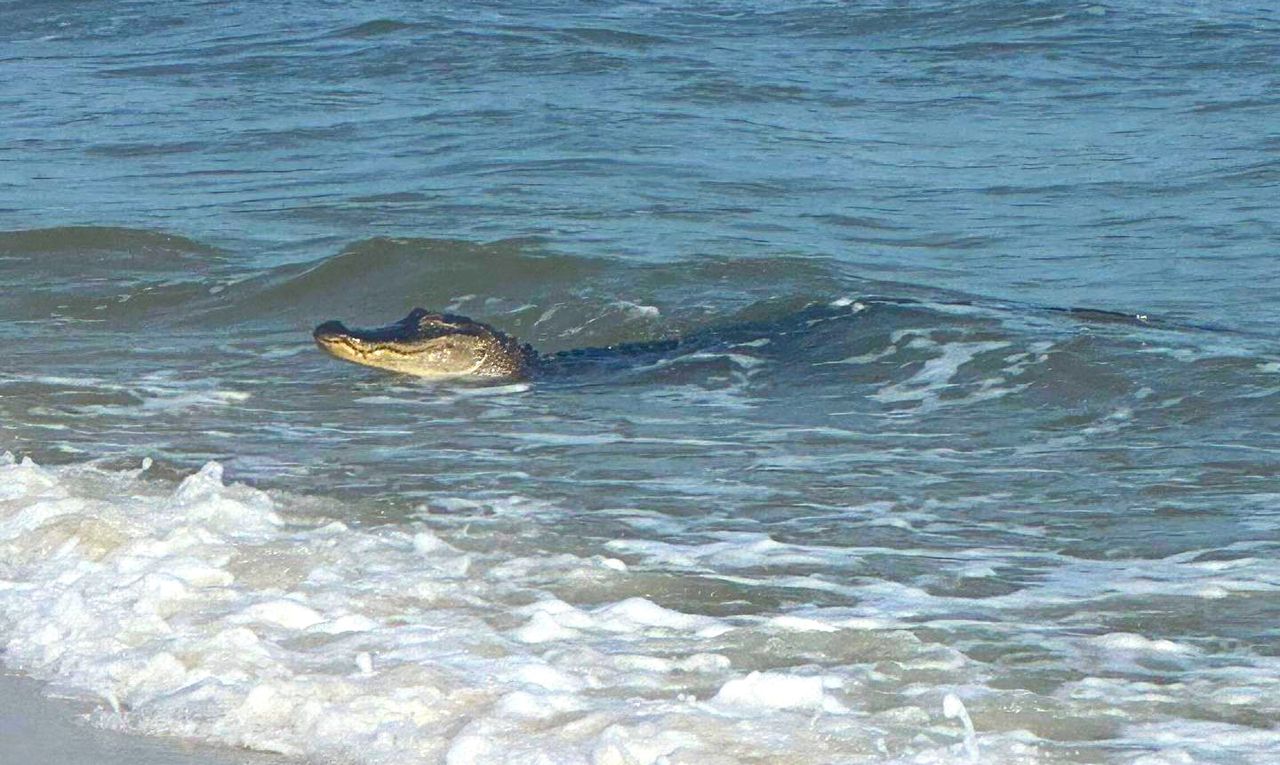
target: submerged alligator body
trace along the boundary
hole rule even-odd
[[[318,346],[335,357],[358,364],[423,378],[454,379],[522,380],[554,370],[569,371],[586,366],[614,365],[638,361],[647,356],[661,357],[674,351],[696,350],[714,346],[724,347],[759,336],[769,328],[755,323],[702,332],[682,338],[567,351],[544,356],[531,347],[489,325],[463,316],[416,308],[403,319],[381,328],[354,330],[335,320],[318,325],[312,334]],[[1091,324],[1118,323],[1155,328],[1213,331],[1231,331],[1221,327],[1164,322],[1141,315],[1093,309],[1038,306],[1020,308],[1067,315],[1076,320]],[[828,305],[812,304],[792,315],[786,325],[803,330],[834,317],[847,316],[873,305],[924,306],[928,304],[910,298],[864,298],[851,308],[844,302]],[[970,306],[975,303],[956,300],[945,305]]]

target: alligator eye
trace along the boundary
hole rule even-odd
[[[346,327],[338,320],[326,322],[316,327],[312,335],[319,340],[330,340],[347,333]]]

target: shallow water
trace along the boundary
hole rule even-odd
[[[1279,20],[1272,9],[1178,3],[781,3],[433,5],[377,2],[287,8],[242,4],[3,4],[0,167],[0,448],[16,455],[0,465],[0,626],[5,663],[102,704],[95,722],[335,762],[949,762],[1267,763],[1280,757],[1280,482],[1280,271],[1275,260]],[[339,363],[315,350],[308,330],[325,319],[382,325],[418,305],[476,316],[548,352],[678,337],[682,345],[656,353],[587,354],[536,380],[493,385],[419,382]]]

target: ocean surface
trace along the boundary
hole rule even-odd
[[[96,707],[93,724],[145,735],[179,735],[327,764],[745,765],[751,763],[1091,763],[1263,765],[1280,761],[1280,10],[1266,2],[1138,1],[736,2],[4,2],[0,7],[0,447],[0,661]],[[341,363],[315,349],[309,330],[324,320],[384,325],[417,306],[472,315],[548,352],[677,338],[698,340],[662,351],[589,353],[536,380],[495,384],[429,383]]]

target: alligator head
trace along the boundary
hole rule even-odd
[[[317,326],[312,335],[319,347],[334,356],[347,361],[409,375],[438,378],[478,377],[519,379],[528,376],[536,358],[532,348],[487,325],[459,315],[434,313],[416,307],[402,320],[377,329],[351,329],[335,320]]]

